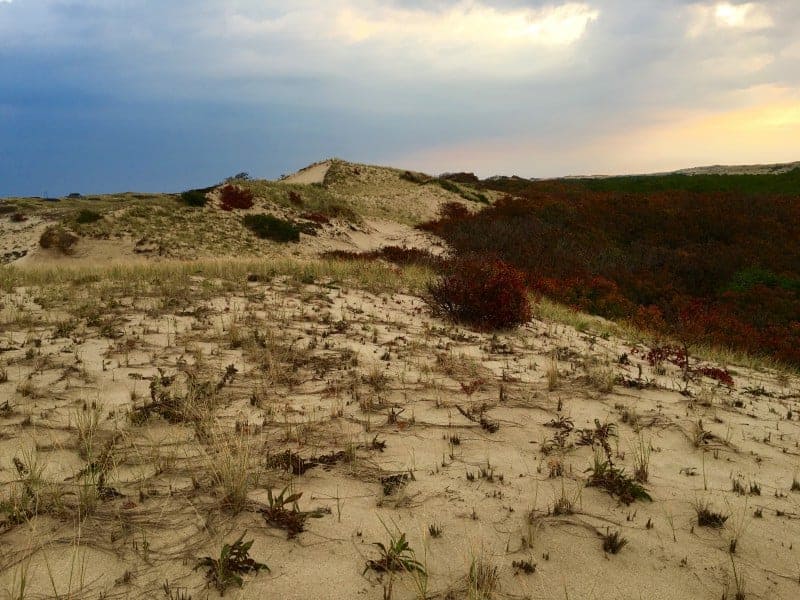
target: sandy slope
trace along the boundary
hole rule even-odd
[[[281,180],[283,183],[294,184],[321,184],[323,183],[332,163],[331,161],[323,161],[304,168],[297,172],[286,177]]]
[[[246,586],[225,596],[244,598],[381,598],[389,578],[364,570],[365,561],[376,556],[372,543],[389,539],[386,530],[405,532],[418,558],[428,564],[430,597],[469,598],[469,566],[475,559],[498,575],[492,598],[719,598],[732,576],[730,540],[737,539],[733,563],[746,580],[749,597],[795,598],[798,587],[798,493],[790,490],[797,463],[799,380],[736,368],[734,390],[701,378],[693,382],[687,398],[677,368],[656,376],[627,343],[540,320],[498,337],[454,328],[430,316],[420,299],[402,294],[376,296],[360,290],[284,281],[240,283],[219,296],[198,277],[191,289],[167,288],[126,296],[130,288],[74,288],[70,295],[24,292],[4,297],[2,358],[9,380],[0,385],[0,405],[10,404],[0,418],[0,478],[6,499],[25,492],[12,458],[43,468],[38,515],[0,527],[0,595],[27,571],[31,594],[127,598],[158,598],[165,580],[199,598],[217,598],[191,566],[246,530],[253,554],[273,571],[246,578]],[[632,472],[634,447],[640,439],[652,450],[648,489],[654,501],[627,504],[586,483],[593,449],[579,444],[582,429],[594,430],[596,420],[618,427],[611,441],[614,462]],[[185,395],[187,381],[218,383],[230,363],[239,372],[201,402],[212,410],[207,434],[190,421],[130,423],[129,410],[147,403],[150,383],[159,372],[176,377],[170,393]],[[323,510],[295,540],[265,521],[258,510],[267,504],[267,488],[277,492],[288,484],[301,493],[300,511]],[[221,506],[224,494],[213,474],[220,464],[249,455],[248,505],[237,515]],[[123,496],[96,499],[76,529],[75,503],[97,485],[85,466],[103,463],[106,483]],[[293,476],[271,458],[288,449],[306,458],[343,451],[347,457]],[[722,529],[699,527],[693,505],[705,499],[730,518]],[[616,556],[602,552],[601,534],[618,530],[629,542]],[[640,364],[647,389],[605,388],[609,375],[637,379]],[[393,598],[417,598],[412,576],[397,574]],[[493,433],[462,416],[457,407],[480,414],[500,428]],[[70,331],[59,324],[73,315],[102,315],[98,324],[88,325],[83,316]],[[527,576],[511,566],[514,561],[531,561],[537,571]],[[396,475],[408,480],[385,494],[385,478]],[[559,418],[569,431],[557,444]],[[439,539],[428,534],[431,523],[443,530]],[[554,355],[559,376],[547,375]],[[617,364],[621,353],[629,354],[631,365]],[[733,480],[745,487],[745,495],[732,491]],[[697,442],[698,422],[707,434]]]

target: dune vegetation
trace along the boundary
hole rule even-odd
[[[45,200],[15,199],[0,203],[5,265],[0,266],[0,599],[161,598],[175,600],[216,598],[455,599],[554,598],[794,598],[800,584],[799,510],[800,382],[790,345],[763,336],[794,324],[796,247],[768,243],[796,231],[793,202],[772,191],[754,204],[729,191],[595,191],[582,182],[477,181],[464,175],[439,177],[330,160],[282,181],[235,180],[186,194]],[[50,227],[76,237],[66,252],[40,243]]]

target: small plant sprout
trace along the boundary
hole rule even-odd
[[[729,517],[729,515],[724,514],[713,509],[709,501],[699,500],[695,502],[694,507],[697,517],[697,522],[699,526],[704,527],[720,529],[724,526]]]
[[[302,493],[289,493],[288,485],[278,494],[273,494],[272,490],[268,490],[268,506],[260,511],[269,524],[287,531],[288,540],[294,538],[305,529],[305,522],[310,517],[317,518],[321,517],[326,513],[322,509],[309,512],[300,512],[297,501],[302,497]]]
[[[428,527],[429,533],[432,538],[438,538],[442,536],[443,530],[442,526],[436,523],[431,523]]]
[[[632,452],[634,463],[634,480],[642,484],[648,482],[651,451],[651,447],[650,440],[645,438],[641,432],[632,446]]]
[[[616,554],[628,543],[627,539],[622,536],[620,531],[613,531],[607,530],[605,534],[602,536],[604,553]]]
[[[372,543],[379,550],[379,558],[367,560],[363,573],[372,570],[382,573],[389,572],[426,573],[424,565],[416,559],[415,553],[411,548],[406,538],[406,534],[402,533],[398,536],[389,532],[390,538],[387,544],[380,542]]]

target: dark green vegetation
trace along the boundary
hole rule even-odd
[[[300,230],[291,222],[274,217],[270,215],[261,214],[245,215],[243,222],[245,226],[251,230],[254,234],[263,239],[268,239],[279,242],[297,242],[300,238]]]
[[[212,187],[210,188],[189,190],[181,193],[180,198],[187,206],[194,207],[202,207],[206,205],[207,201],[206,194],[215,189]]]
[[[406,534],[402,533],[398,536],[390,533],[390,539],[388,543],[375,542],[373,545],[377,547],[379,552],[379,559],[371,559],[366,562],[364,573],[369,569],[379,572],[397,571],[410,573],[417,572],[424,574],[426,571],[423,564],[416,559],[415,554],[406,539]]]
[[[497,257],[524,271],[529,287],[538,293],[581,310],[609,318],[627,320],[656,333],[673,337],[686,346],[717,345],[768,356],[796,366],[800,365],[800,170],[781,175],[691,176],[680,175],[534,182],[513,178],[486,180],[480,186],[508,194],[494,205],[474,215],[457,205],[447,206],[439,220],[422,226],[444,238],[462,256],[478,253]]]
[[[75,219],[78,224],[87,224],[94,223],[102,219],[102,215],[95,211],[87,209],[83,209],[76,215]]]
[[[696,175],[673,174],[653,176],[630,176],[573,180],[574,183],[593,191],[639,193],[673,191],[687,191],[699,193],[731,192],[738,194],[784,194],[788,195],[797,194],[800,189],[800,168],[784,173],[769,175]]]

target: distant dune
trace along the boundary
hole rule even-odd
[[[689,175],[755,175],[782,174],[800,168],[800,161],[799,162],[746,165],[718,165],[693,167],[670,171],[635,174],[618,174],[614,175],[606,174],[576,175],[548,178],[546,179],[598,179],[616,177],[636,177],[659,176],[676,174]],[[531,182],[538,178],[530,178]]]

